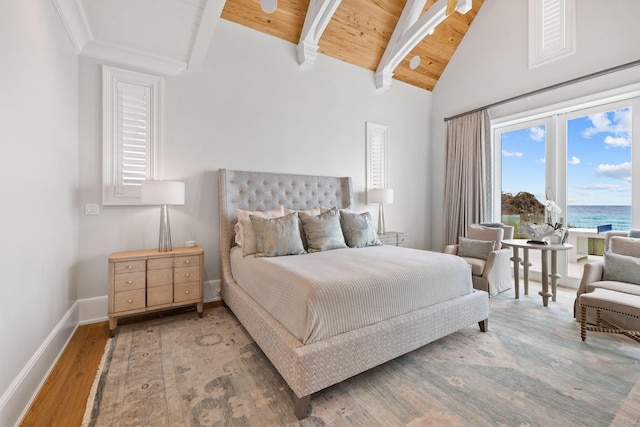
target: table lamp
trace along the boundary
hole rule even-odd
[[[370,189],[368,192],[368,203],[373,204],[379,204],[378,221],[378,228],[377,232],[379,236],[385,233],[385,224],[383,206],[386,204],[393,204],[393,189]]]
[[[141,203],[145,205],[161,205],[160,225],[158,251],[163,252],[172,251],[168,205],[184,205],[185,201],[185,183],[174,181],[143,181],[141,192]]]

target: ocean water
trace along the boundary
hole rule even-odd
[[[631,227],[631,206],[575,206],[567,206],[567,222],[569,227],[584,228],[595,228],[601,225],[612,224],[612,230],[629,230]]]

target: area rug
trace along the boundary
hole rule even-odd
[[[640,424],[640,346],[626,337],[590,332],[585,343],[579,339],[579,324],[572,319],[573,292],[560,293],[557,301],[544,308],[534,286],[529,295],[515,300],[511,290],[490,299],[489,332],[483,333],[474,325],[329,388],[312,395],[310,416],[299,422],[293,415],[292,392],[230,311],[225,306],[207,310],[203,318],[187,313],[144,322],[122,325],[117,334],[107,345],[102,372],[98,375],[86,417],[86,426],[146,425],[151,426],[532,426],[635,426]]]

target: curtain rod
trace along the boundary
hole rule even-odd
[[[481,107],[443,119],[445,122],[470,114],[521,99],[577,83],[626,69],[640,65],[640,60],[636,60],[628,63],[613,67],[593,73],[559,83],[539,89],[519,95]]]

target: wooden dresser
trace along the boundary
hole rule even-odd
[[[112,253],[109,259],[108,288],[108,305],[109,327],[113,336],[119,317],[192,304],[196,304],[198,313],[202,317],[203,307],[203,280],[204,250],[197,246],[189,248],[175,248],[169,252],[160,252],[156,249]]]
[[[407,247],[409,246],[408,238],[408,234],[403,232],[389,231],[385,233],[378,236],[379,239],[383,244],[388,245]]]

